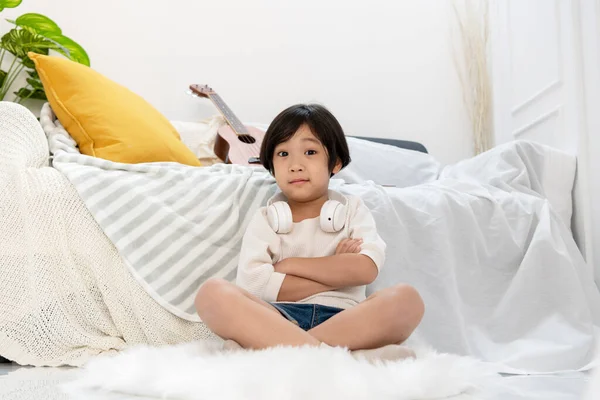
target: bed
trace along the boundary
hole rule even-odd
[[[571,234],[572,203],[571,194],[575,176],[575,157],[526,140],[507,143],[477,157],[444,167],[426,152],[359,139],[348,138],[354,163],[331,181],[334,189],[361,197],[371,209],[388,248],[388,260],[379,278],[367,289],[371,291],[400,282],[409,282],[422,293],[428,310],[417,335],[441,351],[475,357],[497,365],[502,372],[518,374],[569,372],[590,369],[600,320],[600,298],[591,267],[586,264]],[[193,171],[188,166],[160,165],[140,169],[94,161],[81,155],[58,125],[45,127],[45,134],[32,116],[14,105],[1,104],[3,140],[0,178],[7,186],[0,203],[4,210],[0,238],[3,244],[0,301],[4,308],[0,316],[0,353],[24,365],[81,365],[98,354],[122,350],[137,344],[162,345],[212,337],[209,331],[171,297],[164,295],[136,267],[136,262],[110,233],[105,219],[93,209],[101,204],[75,178],[89,173],[95,183],[106,178],[106,191],[113,185],[137,185],[135,179],[145,179],[160,185],[153,174],[161,172],[173,174],[182,185],[176,190],[196,190],[199,199],[204,188],[198,177],[214,176],[216,180],[245,179],[256,183],[256,191],[245,192],[241,184],[239,195],[256,198],[245,211],[249,214],[274,187],[266,172],[219,164]],[[243,217],[229,222],[243,232]],[[216,271],[229,277],[235,267]],[[141,202],[148,201],[143,192],[139,192]],[[234,253],[237,245],[234,240],[230,250]]]

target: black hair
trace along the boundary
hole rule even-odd
[[[260,162],[268,171],[274,174],[273,157],[276,146],[290,139],[302,125],[306,124],[316,138],[320,141],[327,151],[329,171],[331,175],[338,159],[342,162],[342,168],[346,167],[351,161],[350,154],[343,129],[332,113],[323,106],[316,104],[298,104],[289,107],[276,116],[266,131],[260,150]]]

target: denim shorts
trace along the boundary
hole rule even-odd
[[[299,303],[269,303],[273,306],[287,319],[304,330],[307,331],[319,325],[345,309],[317,304]]]

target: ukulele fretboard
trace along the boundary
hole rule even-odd
[[[226,120],[231,127],[238,135],[243,134],[249,134],[246,128],[217,93],[213,93],[208,96],[223,115]]]

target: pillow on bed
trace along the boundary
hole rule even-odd
[[[200,122],[178,121],[170,121],[179,134],[182,142],[191,150],[200,162],[202,166],[207,166],[224,162],[215,155],[214,150],[217,132],[220,126],[224,123],[224,119],[219,114]]]
[[[194,166],[200,166],[199,162],[191,151],[183,144],[177,131],[162,114],[141,97],[90,68],[66,59],[29,53],[29,57],[33,60],[42,82],[52,109],[69,134],[77,143],[82,154],[124,163],[167,162],[177,162]]]
[[[430,155],[416,151],[368,141],[351,137],[347,137],[348,144],[352,161],[347,167],[334,176],[333,178],[342,179],[347,183],[361,183],[369,180],[380,185],[403,187],[413,186],[433,181],[437,179],[441,169],[441,164]]]

